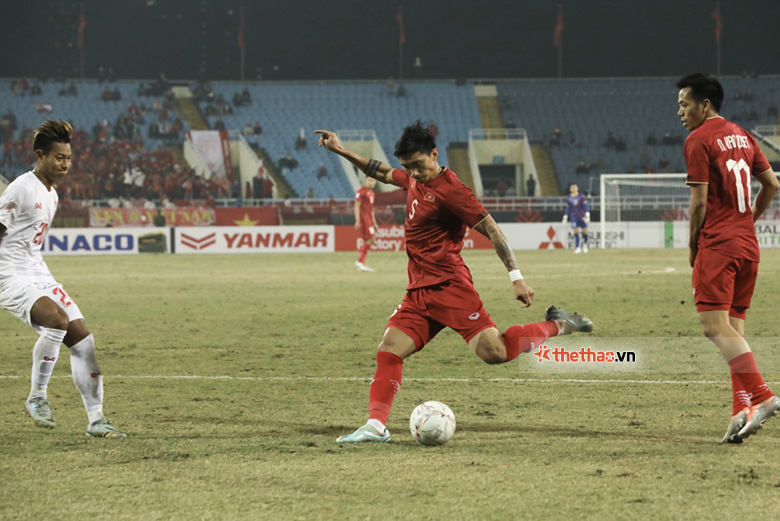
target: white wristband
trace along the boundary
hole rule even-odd
[[[511,281],[514,282],[518,280],[523,280],[524,278],[521,273],[519,269],[515,269],[508,272]]]

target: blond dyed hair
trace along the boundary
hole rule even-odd
[[[48,155],[54,143],[64,143],[69,144],[72,138],[73,130],[71,124],[63,120],[46,120],[34,131],[33,138],[33,146],[34,150],[41,150],[43,155]]]

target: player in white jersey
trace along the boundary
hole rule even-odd
[[[40,334],[33,350],[33,362],[30,394],[26,403],[26,410],[38,425],[53,428],[55,424],[47,398],[47,387],[63,341],[69,349],[73,380],[82,398],[88,417],[87,436],[119,438],[127,436],[115,428],[102,412],[103,394],[102,376],[95,354],[95,342],[78,307],[61,285],[54,279],[41,255],[41,249],[57,208],[58,199],[54,185],[66,176],[71,166],[72,156],[70,143],[73,128],[66,122],[58,120],[45,122],[34,132],[35,168],[14,180],[0,197],[0,306],[29,325]]]

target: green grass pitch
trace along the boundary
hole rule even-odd
[[[339,446],[334,439],[364,423],[375,352],[390,313],[400,303],[407,280],[404,253],[371,253],[367,262],[377,273],[357,273],[353,254],[88,257],[49,257],[50,269],[79,304],[96,339],[105,382],[105,411],[130,436],[122,441],[85,438],[86,416],[71,379],[65,346],[48,391],[58,428],[37,429],[24,413],[34,333],[7,313],[0,314],[0,519],[220,520],[295,519],[625,519],[630,520],[772,518],[780,509],[780,469],[777,465],[780,419],[776,419],[741,446],[719,445],[729,419],[731,395],[727,369],[715,347],[702,342],[690,289],[686,250],[592,251],[575,257],[570,251],[518,252],[519,265],[537,297],[528,310],[512,299],[511,284],[493,251],[468,252],[464,255],[488,311],[502,330],[511,324],[539,321],[550,303],[589,315],[597,326],[592,336],[567,337],[573,345],[620,337],[627,349],[641,343],[649,361],[631,372],[543,370],[532,355],[523,355],[520,362],[489,367],[472,354],[458,335],[446,330],[404,365],[404,381],[390,417],[391,444]],[[765,250],[746,333],[767,380],[780,390],[779,324],[780,250]],[[408,435],[408,416],[416,405],[434,398],[453,408],[459,425],[452,441],[439,448],[422,447]]]

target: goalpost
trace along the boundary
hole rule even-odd
[[[640,222],[668,223],[685,220],[690,200],[690,189],[685,183],[686,173],[670,173],[668,174],[601,174],[600,179],[600,248],[606,248],[609,228],[614,228],[613,223]]]
[[[669,174],[601,174],[600,179],[600,231],[599,244],[600,248],[619,247],[621,243],[631,247],[687,247],[690,195],[690,189],[685,183],[686,173],[671,173]],[[775,197],[762,218],[770,220],[780,219],[780,197]],[[760,183],[753,179],[748,191],[748,196],[752,202],[760,188]]]

